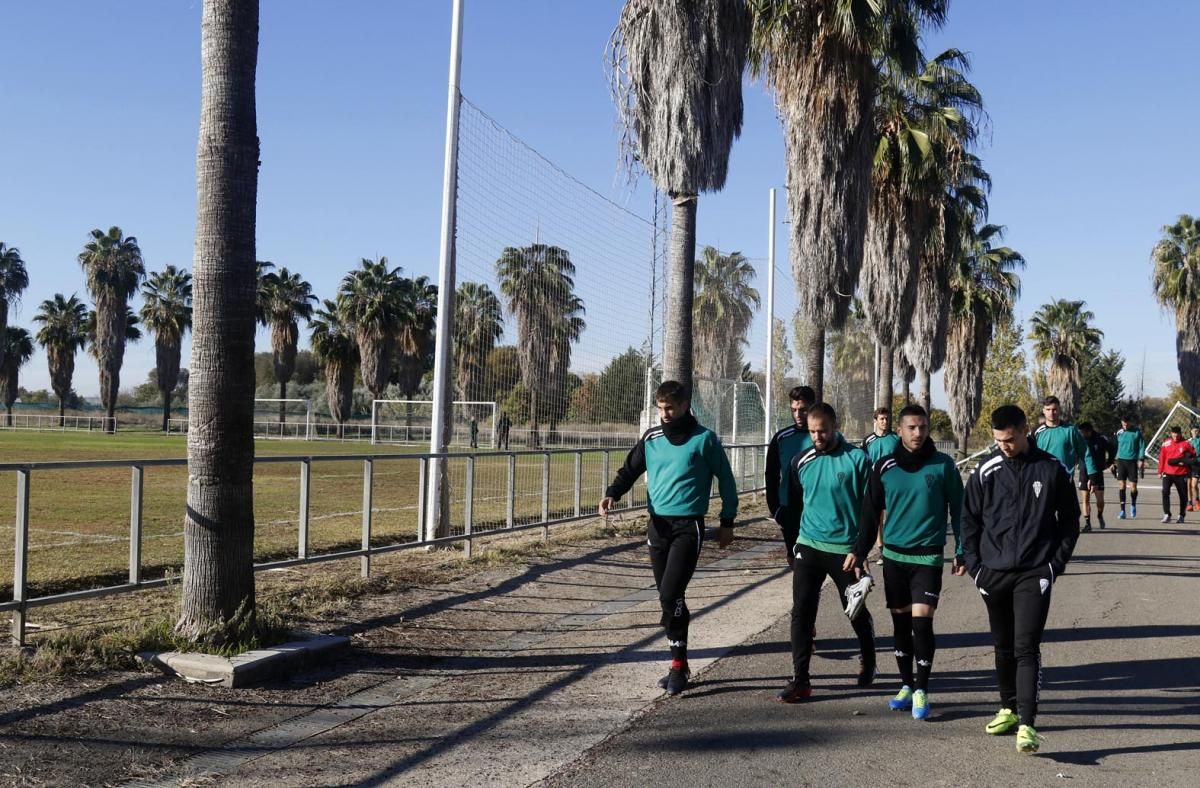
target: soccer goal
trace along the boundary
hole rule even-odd
[[[433,402],[429,400],[374,400],[372,404],[371,443],[428,444],[432,435],[432,416]],[[495,401],[454,401],[451,408],[452,430],[450,446],[475,448],[495,448],[497,435],[497,409]]]
[[[284,399],[256,398],[254,402],[253,423],[255,437],[308,440],[312,439],[312,402],[306,399]]]
[[[1145,456],[1151,458],[1157,463],[1160,449],[1167,437],[1168,432],[1171,426],[1181,426],[1185,431],[1185,437],[1189,437],[1188,429],[1192,426],[1200,426],[1200,413],[1178,401],[1172,408],[1153,436],[1147,440]]]

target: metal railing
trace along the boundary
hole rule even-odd
[[[88,431],[103,432],[108,424],[116,424],[116,418],[103,416],[63,415],[13,413],[9,418],[0,413],[0,430],[64,431]]]
[[[326,561],[359,558],[363,577],[369,576],[372,556],[402,550],[462,542],[469,558],[474,538],[541,528],[546,539],[551,526],[594,517],[594,507],[628,450],[602,448],[466,453],[316,455],[256,457],[255,466],[296,464],[299,490],[296,513],[297,540],[294,557],[256,562],[256,572]],[[12,600],[0,603],[0,611],[12,610],[12,641],[24,645],[29,609],[161,587],[175,581],[170,577],[145,579],[143,555],[143,506],[146,468],[187,467],[186,459],[162,459],[11,463],[0,464],[0,473],[13,472],[16,477]],[[31,526],[30,505],[33,476],[52,472],[128,468],[130,473],[130,503],[128,509],[128,575],[124,583],[42,595],[31,595],[28,571]],[[313,465],[360,463],[361,511],[339,512],[338,517],[362,515],[358,534],[342,533],[341,543],[358,543],[358,548],[314,552],[312,541]],[[740,494],[756,493],[763,488],[765,445],[733,445],[726,446]],[[430,460],[437,458],[446,469],[449,494],[448,530],[437,534],[425,521],[427,485]],[[639,483],[620,503],[618,512],[635,511],[646,508],[645,483]],[[412,516],[398,528],[375,530],[382,517],[401,513]],[[357,495],[342,480],[346,474],[333,474],[330,494]],[[182,529],[156,538],[182,539]],[[386,485],[387,476],[400,480],[400,485]]]

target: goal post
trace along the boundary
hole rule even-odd
[[[371,421],[371,443],[427,443],[432,435],[433,400],[374,400],[372,404]],[[451,404],[450,413],[452,428],[449,444],[459,446],[497,448],[498,410],[496,401],[455,401]],[[475,424],[474,439],[472,441],[472,420]]]
[[[312,440],[312,401],[305,399],[256,398],[254,402],[253,423],[255,437],[284,438]]]
[[[1171,426],[1182,426],[1185,430],[1193,426],[1200,426],[1200,413],[1181,402],[1176,402],[1158,428],[1146,441],[1146,447],[1145,456],[1158,463],[1159,452],[1167,437],[1167,433]]]

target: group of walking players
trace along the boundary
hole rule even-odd
[[[1036,753],[1040,739],[1035,728],[1041,671],[1040,647],[1054,585],[1070,559],[1080,532],[1080,508],[1070,470],[1078,466],[1087,517],[1083,530],[1090,530],[1090,496],[1095,496],[1098,525],[1103,529],[1103,472],[1111,465],[1120,483],[1121,518],[1126,517],[1127,486],[1132,517],[1136,515],[1138,473],[1144,448],[1140,431],[1126,418],[1113,447],[1086,424],[1076,427],[1061,421],[1059,400],[1049,396],[1043,403],[1043,423],[1031,431],[1026,414],[1016,405],[1000,406],[990,416],[995,444],[964,482],[952,458],[934,448],[927,411],[915,404],[900,410],[893,433],[888,409],[876,411],[874,432],[858,445],[839,433],[837,413],[804,385],[789,391],[793,423],[773,435],[766,456],[766,496],[771,515],[781,528],[792,578],[791,677],[776,698],[783,703],[801,703],[814,692],[810,670],[820,591],[827,577],[839,591],[860,647],[858,686],[872,686],[877,672],[874,621],[864,602],[874,582],[868,571],[867,558],[878,547],[901,687],[886,703],[922,721],[930,714],[930,680],[936,645],[933,623],[942,588],[948,524],[955,537],[950,574],[969,577],[985,605],[993,642],[1001,708],[984,728],[992,736],[1016,731],[1016,750]],[[690,615],[684,599],[700,554],[712,482],[717,479],[722,503],[718,540],[722,548],[731,542],[739,497],[729,463],[717,437],[692,416],[687,388],[668,380],[655,393],[661,423],[646,432],[631,451],[598,507],[602,516],[646,473],[650,516],[648,544],[671,655],[670,667],[658,684],[673,696],[688,687],[687,639]],[[1176,431],[1161,453],[1165,511],[1167,490],[1189,476],[1200,445],[1200,430],[1191,444]],[[1184,491],[1190,507],[1200,508],[1195,484]]]

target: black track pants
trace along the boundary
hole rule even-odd
[[[854,573],[841,570],[846,554],[827,553],[804,545],[795,545],[793,549],[795,556],[793,572],[793,604],[791,614],[791,640],[793,664],[793,677],[798,684],[807,685],[810,681],[810,663],[813,650],[812,634],[818,610],[821,587],[826,575],[832,579],[837,589],[839,602],[843,601],[845,588],[856,580]],[[875,663],[875,651],[873,621],[869,611],[864,608],[851,624],[858,638],[863,661],[872,667]]]
[[[685,602],[686,588],[695,571],[704,537],[703,517],[663,517],[652,514],[648,531],[648,546],[662,610],[661,622],[673,646],[686,644],[690,614]]]
[[[1177,492],[1180,508],[1180,514],[1185,513],[1187,508],[1187,476],[1180,476],[1164,475],[1162,479],[1162,505],[1164,514],[1171,516],[1170,495],[1173,486]]]
[[[981,568],[976,577],[976,585],[983,597],[988,613],[995,650],[995,661],[1002,707],[1017,711],[1021,724],[1034,726],[1041,683],[1041,662],[1040,647],[1049,609],[1054,575],[1048,565],[1030,570],[997,571]]]

